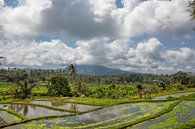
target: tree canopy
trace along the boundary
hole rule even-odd
[[[189,1],[189,10],[193,20],[194,18],[195,20],[195,0],[191,1]]]

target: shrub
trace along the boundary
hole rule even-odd
[[[57,77],[52,77],[51,79],[51,83],[52,84],[48,85],[48,93],[53,96],[70,96],[70,91],[71,91],[69,86],[68,83],[67,79],[65,77],[61,76],[55,76]]]
[[[175,84],[174,87],[179,90],[184,90],[185,89],[184,85],[179,84]]]

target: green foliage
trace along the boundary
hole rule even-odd
[[[195,17],[195,0],[191,0],[193,1],[189,1],[189,11],[192,17],[193,20]]]
[[[47,85],[39,85],[41,86],[34,87],[32,90],[33,95],[36,96],[46,96],[48,94],[48,90]]]
[[[69,86],[68,83],[67,79],[63,76],[55,76],[57,77],[52,77],[51,79],[51,83],[52,84],[48,85],[48,93],[53,96],[70,96],[70,91],[71,91]]]
[[[184,90],[185,88],[185,86],[180,84],[175,84],[174,87],[178,90]]]
[[[91,92],[89,88],[89,85],[85,83],[82,83],[79,81],[75,83],[72,87],[72,95],[77,97],[80,96],[85,95],[83,96],[88,96],[92,93]]]
[[[177,125],[176,126],[174,129],[194,129],[195,127],[195,118],[192,119],[186,123],[185,124]]]
[[[105,84],[101,84],[97,85],[91,85],[90,88],[91,92],[90,97],[101,98],[114,98],[114,99],[118,98],[122,98],[133,95],[136,91],[136,88],[132,85],[124,85],[110,84],[112,85],[108,84],[107,85]]]
[[[191,83],[191,81],[189,75],[187,73],[180,71],[176,73],[173,75],[173,77],[172,81],[176,84],[186,85]]]
[[[5,82],[0,82],[0,96],[3,95],[1,96],[9,95],[11,90],[12,89],[17,86],[15,83]]]
[[[167,86],[165,82],[160,82],[159,87],[163,89],[164,90],[165,90]]]

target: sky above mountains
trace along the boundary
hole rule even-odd
[[[195,22],[191,20],[188,10],[188,0],[152,0],[148,1],[140,0],[0,0],[0,56],[6,57],[6,61],[5,66],[49,67],[60,67],[71,63],[80,64],[102,65],[107,67],[139,72],[162,73],[166,73],[175,72],[180,70],[190,72],[195,72],[195,31],[192,30],[195,28]]]

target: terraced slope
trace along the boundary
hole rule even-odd
[[[195,102],[192,94],[191,99],[188,95],[188,98],[178,98],[178,100],[171,101],[167,100],[152,100],[149,102],[139,102],[139,101],[132,103],[121,104],[108,107],[102,107],[77,104],[69,102],[59,105],[53,104],[49,101],[42,101],[22,102],[16,103],[0,104],[0,128],[11,129],[74,129],[116,129],[120,128],[137,129],[155,129],[174,128],[179,125],[184,124],[190,121],[195,121]]]
[[[195,101],[183,101],[174,108],[171,112],[161,116],[155,119],[152,119],[148,121],[138,124],[132,127],[127,128],[129,129],[162,129],[172,129],[178,127],[178,126],[187,122],[195,118]]]
[[[0,111],[0,122],[1,124],[0,125],[3,124],[14,122],[19,122],[21,119],[16,116],[15,116],[4,111]]]
[[[40,128],[38,127],[47,128],[70,128],[79,129],[100,128],[105,128],[105,129],[109,128],[113,128],[114,126],[118,126],[119,122],[121,124],[125,122],[131,122],[147,116],[153,115],[163,110],[175,102],[169,101],[169,102],[165,102],[161,103],[160,102],[154,103],[148,103],[144,102],[142,103],[126,104],[118,105],[98,110],[83,114],[70,117],[52,119],[48,120],[41,120],[28,123],[19,125],[13,126],[13,128],[22,128],[26,129],[31,128]]]

